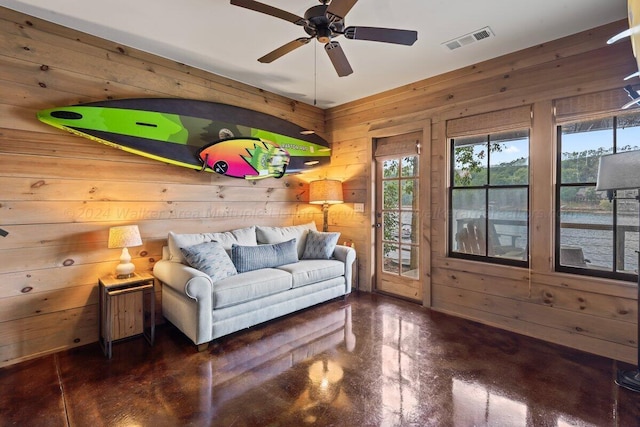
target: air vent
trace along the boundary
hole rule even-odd
[[[465,46],[472,44],[478,41],[493,37],[495,36],[490,27],[486,27],[453,39],[448,41],[440,44],[449,50],[454,50],[459,48]]]
[[[444,45],[451,50],[457,49],[458,48],[463,46],[456,40],[452,40],[452,41],[445,43]]]
[[[483,29],[473,34],[473,37],[478,41],[489,37],[492,35],[491,34],[490,30],[486,29]]]

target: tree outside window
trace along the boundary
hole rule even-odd
[[[451,158],[452,168],[450,182],[450,256],[470,258],[492,262],[519,265],[526,265],[528,260],[529,153],[529,130],[518,130],[487,135],[456,138],[451,142]]]

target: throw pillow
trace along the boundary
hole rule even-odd
[[[175,262],[185,263],[186,261],[180,249],[207,242],[216,241],[222,244],[227,251],[230,251],[232,243],[243,245],[257,245],[256,237],[255,226],[251,226],[245,228],[224,232],[201,233],[187,234],[178,234],[173,232],[169,232],[168,239],[168,244],[170,256],[169,259]]]
[[[304,251],[302,259],[330,259],[337,244],[340,234],[339,232],[325,232],[309,231],[307,237]]]
[[[258,243],[269,244],[281,243],[289,240],[293,238],[297,239],[298,258],[302,257],[306,240],[306,235],[309,230],[316,230],[316,226],[314,222],[295,226],[279,227],[256,226],[256,235]]]
[[[298,262],[298,256],[296,248],[296,240],[295,238],[288,241],[275,244],[269,244],[253,246],[247,246],[233,245],[231,251],[231,258],[238,272],[240,273],[263,268],[269,268],[292,263]]]
[[[237,274],[237,270],[229,257],[222,244],[215,242],[206,242],[180,249],[189,265],[198,270],[203,272],[211,277],[214,282],[233,275]]]

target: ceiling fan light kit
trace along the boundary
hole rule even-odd
[[[353,71],[346,56],[339,43],[333,39],[341,35],[350,40],[363,40],[412,46],[417,39],[417,31],[409,30],[374,27],[361,27],[355,26],[345,27],[344,18],[351,9],[357,2],[357,0],[320,0],[320,5],[313,6],[306,11],[303,18],[294,14],[269,5],[252,0],[230,0],[231,4],[275,17],[303,27],[308,36],[296,39],[281,46],[258,59],[262,63],[269,63],[306,44],[314,38],[323,43],[328,56],[339,77],[350,75]]]

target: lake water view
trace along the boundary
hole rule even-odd
[[[611,271],[613,267],[613,255],[614,247],[612,226],[612,212],[603,211],[562,211],[561,216],[561,246],[581,248],[589,268],[599,268]],[[522,211],[513,211],[491,210],[488,217],[493,220],[502,245],[511,245],[511,235],[517,235],[516,246],[523,247],[528,246],[528,240],[526,223],[527,213]],[[636,252],[639,248],[638,227],[638,214],[626,214],[618,214],[619,239],[624,239],[624,272],[636,273],[638,266],[638,256]],[[484,217],[485,211],[456,209],[453,213],[452,230],[453,234],[470,219]]]

